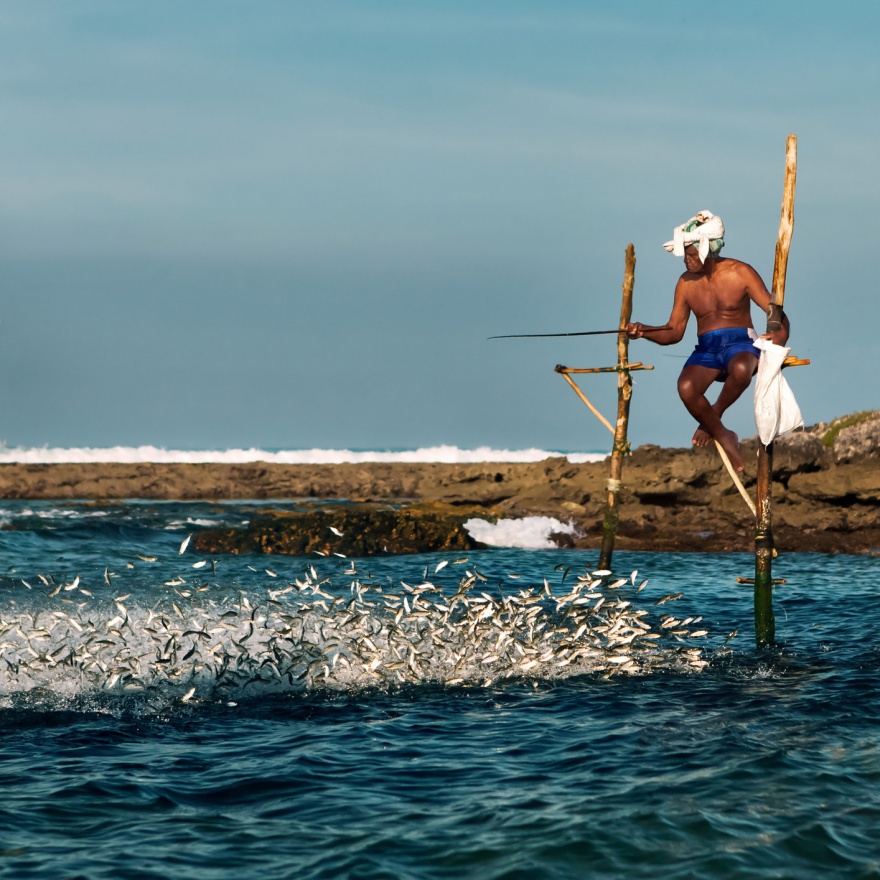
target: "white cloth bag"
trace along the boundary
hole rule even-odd
[[[757,374],[754,399],[756,424],[761,442],[766,446],[776,437],[783,436],[804,425],[800,410],[792,392],[781,372],[783,362],[790,352],[790,348],[777,345],[768,339],[759,338],[753,343],[761,352]]]

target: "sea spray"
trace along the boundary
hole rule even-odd
[[[480,685],[516,677],[553,679],[581,674],[648,674],[657,669],[691,671],[704,667],[697,617],[680,619],[648,602],[641,608],[615,581],[585,573],[553,588],[547,578],[531,585],[493,584],[473,565],[451,589],[420,578],[391,584],[366,576],[338,585],[309,564],[300,578],[265,591],[230,589],[221,583],[188,584],[181,575],[166,583],[164,598],[143,604],[134,593],[96,596],[77,581],[18,592],[18,598],[6,602],[0,618],[0,693],[8,703],[30,692],[39,700],[68,700],[100,695],[141,696],[158,708],[176,700],[235,700],[250,695],[326,690],[390,689],[413,684]]]
[[[475,540],[490,547],[503,548],[517,548],[533,550],[554,549],[559,548],[551,536],[555,534],[573,536],[578,533],[574,523],[564,523],[555,518],[546,516],[533,516],[529,517],[500,519],[496,523],[477,518],[468,519],[463,526]]]

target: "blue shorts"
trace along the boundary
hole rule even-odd
[[[742,352],[747,352],[758,358],[761,351],[753,346],[753,338],[749,335],[755,331],[745,328],[724,328],[718,330],[710,331],[697,337],[698,342],[693,352],[686,362],[685,366],[695,365],[717,370],[725,375],[727,369],[727,365],[734,356]],[[720,375],[717,380],[724,379]]]

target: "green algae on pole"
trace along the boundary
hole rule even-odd
[[[775,636],[775,619],[772,606],[772,562],[774,546],[772,532],[772,488],[773,440],[766,447],[759,445],[758,451],[756,497],[757,501],[754,596],[756,646],[760,648],[773,644]],[[781,326],[788,258],[794,223],[794,208],[797,156],[797,137],[790,133],[787,138],[784,188],[780,224],[776,247],[771,292],[771,306],[768,312],[767,333]]]

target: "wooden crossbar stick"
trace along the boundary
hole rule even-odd
[[[653,370],[655,367],[645,365],[641,362],[637,362],[620,366],[601,368],[571,368],[558,364],[554,371],[562,374],[571,373],[579,373],[583,374],[590,373],[596,373],[617,372],[639,370]]]

